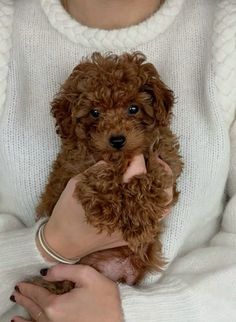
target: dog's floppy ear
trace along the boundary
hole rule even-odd
[[[64,94],[62,89],[61,91],[55,98],[51,104],[51,108],[52,106],[51,112],[53,116],[56,120],[56,131],[59,136],[63,139],[71,138],[72,135],[74,130],[74,126],[72,125],[71,108],[71,103],[67,98],[65,92]]]
[[[168,126],[169,124],[172,112],[172,108],[174,103],[174,96],[173,91],[172,91],[158,78],[159,79],[154,78],[149,82],[141,87],[141,91],[143,91],[147,93],[150,97],[151,103],[154,109],[154,116],[158,125],[161,126]]]
[[[78,103],[79,97],[79,92],[77,87],[79,74],[78,70],[80,65],[77,65],[74,69],[70,76],[65,82],[61,88],[59,92],[55,97],[51,104],[51,112],[53,116],[56,120],[56,130],[58,135],[63,139],[72,139],[74,135],[75,125],[72,119],[72,110],[73,106]]]
[[[159,74],[155,67],[152,63],[145,63],[147,62],[141,64],[141,72],[140,74],[145,81],[141,87],[141,91],[146,92],[150,97],[151,103],[154,109],[154,114],[155,120],[159,126],[167,126],[169,125],[172,112],[172,108],[174,103],[174,94],[164,83],[160,78]]]

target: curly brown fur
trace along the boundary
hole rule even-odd
[[[168,196],[164,189],[174,185],[174,196],[169,208],[177,201],[178,195],[176,187],[176,181],[180,174],[183,166],[179,152],[179,146],[176,136],[170,131],[170,124],[174,99],[173,93],[161,80],[156,69],[152,64],[147,62],[143,54],[137,52],[132,54],[127,53],[120,55],[94,53],[90,59],[84,59],[73,71],[52,103],[52,113],[56,120],[57,133],[61,137],[62,145],[61,150],[55,162],[46,187],[37,210],[38,216],[50,215],[60,195],[70,178],[81,172],[80,179],[76,188],[75,195],[81,202],[85,210],[88,222],[100,230],[106,230],[110,233],[118,228],[122,231],[124,239],[128,242],[128,246],[96,253],[82,259],[82,263],[91,265],[106,274],[111,278],[120,280],[130,284],[139,282],[147,272],[161,270],[166,262],[161,253],[160,235],[163,230],[162,218],[168,201]],[[122,183],[122,177],[132,158],[141,152],[145,157],[147,169],[147,174],[133,177],[129,183]],[[121,268],[125,271],[123,266],[127,265],[127,274],[114,278],[111,273],[106,273],[106,262]],[[119,148],[112,146],[110,141],[113,136],[125,136],[125,144]],[[171,167],[173,175],[167,174],[160,163],[156,163],[156,154]],[[105,160],[107,164],[103,164],[90,168],[99,160]],[[74,285],[71,284],[64,287],[64,292]]]

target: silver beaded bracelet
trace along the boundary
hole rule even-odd
[[[46,222],[43,222],[40,226],[37,233],[38,239],[41,246],[48,255],[49,255],[56,260],[61,263],[72,265],[78,263],[80,260],[80,258],[68,259],[64,257],[59,254],[54,250],[50,247],[46,241],[44,233],[44,229],[46,224]]]

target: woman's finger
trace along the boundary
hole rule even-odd
[[[16,285],[20,288],[19,289],[20,294],[26,297],[38,305],[39,305],[40,308],[46,308],[56,296],[44,288],[30,283],[27,283],[23,282]]]
[[[94,273],[98,272],[93,268],[89,266],[80,264],[81,265],[72,265],[58,264],[48,270],[46,276],[44,276],[44,279],[50,281],[59,281],[68,280],[74,282],[76,287],[83,287],[89,285],[91,282],[91,275],[92,277]]]
[[[169,165],[165,162],[157,155],[157,162],[162,165],[162,168],[163,166],[165,172],[168,174],[173,175],[173,173]],[[172,201],[173,197],[173,182],[172,185],[169,187],[165,189],[165,191],[167,194],[169,198],[169,201],[165,204],[167,205]]]
[[[168,164],[165,162],[157,155],[157,162],[161,164],[164,168],[164,169],[168,174],[172,174],[172,171]]]
[[[171,169],[167,163],[165,162],[157,155],[157,162],[162,165],[162,166],[167,173],[171,175],[173,174]],[[173,198],[173,183],[171,186],[165,189],[165,193],[166,192],[168,196],[168,200],[165,205],[167,207],[171,202]],[[167,208],[163,210],[162,217],[161,216],[160,221],[162,220],[170,213],[171,209],[172,208]]]
[[[129,166],[123,176],[123,181],[124,183],[128,183],[133,176],[147,173],[144,156],[141,153],[140,155],[136,155],[132,160]]]
[[[18,292],[14,292],[13,294],[15,298],[16,303],[24,307],[26,310],[30,315],[33,320],[37,320],[37,317],[38,319],[40,313],[43,312],[42,308],[38,305],[32,300],[25,296],[24,296]],[[17,321],[15,317],[14,320],[15,321]],[[19,318],[20,320],[20,317]]]

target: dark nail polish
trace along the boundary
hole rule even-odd
[[[18,286],[16,284],[15,289],[17,292],[20,292],[20,290]]]
[[[11,320],[11,322],[16,322],[13,320]]]
[[[48,271],[48,269],[42,269],[41,268],[40,273],[42,276],[46,276]]]
[[[10,299],[12,302],[16,302],[15,297],[16,296],[12,295],[11,294]]]

